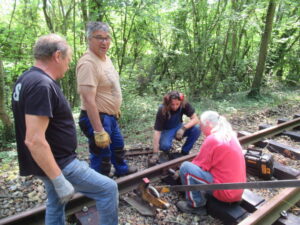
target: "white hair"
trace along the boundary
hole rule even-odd
[[[211,133],[214,133],[218,139],[222,140],[226,142],[230,141],[232,137],[236,135],[232,128],[232,127],[225,117],[220,115],[215,111],[206,111],[202,113],[200,117],[201,125],[204,126],[210,126],[211,128]]]

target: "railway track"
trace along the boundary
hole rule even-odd
[[[281,190],[280,194],[264,204],[264,207],[259,207],[252,213],[244,219],[238,221],[241,225],[256,224],[271,224],[276,221],[282,216],[282,212],[289,208],[300,200],[300,188],[289,188]],[[119,189],[120,194],[127,193],[136,189],[144,177],[148,178],[152,181],[158,181],[168,176],[169,175],[168,170],[178,168],[183,161],[191,160],[197,155],[195,153],[172,160],[152,167],[127,176],[116,179]],[[245,147],[250,144],[261,145],[266,144],[264,139],[287,131],[300,126],[300,116],[290,121],[285,121],[275,126],[269,127],[266,128],[251,134],[250,133],[240,132],[239,142]],[[14,215],[0,220],[0,225],[16,224],[20,224],[24,225],[29,224],[35,225],[36,224],[43,224],[45,211],[45,206],[40,206],[33,209],[28,210],[17,215]],[[70,216],[82,210],[83,206],[89,207],[94,205],[94,201],[78,193],[74,197],[68,204],[66,208],[66,215]],[[277,165],[277,173],[279,178],[288,178],[299,179],[298,171],[286,171]],[[149,149],[138,149],[127,155],[150,154]]]

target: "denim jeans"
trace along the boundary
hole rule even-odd
[[[186,185],[199,184],[208,183],[212,183],[213,179],[212,175],[208,172],[207,171],[203,171],[202,168],[190,162],[187,161],[183,163],[182,164],[180,168],[180,175],[182,184]],[[186,194],[186,200],[187,198],[189,204],[193,207],[198,207],[205,206],[207,200],[205,196],[206,192],[204,191],[187,191]],[[209,190],[208,193],[212,193]]]
[[[159,149],[165,152],[169,152],[172,147],[172,142],[176,135],[176,133],[182,126],[182,124],[179,124],[179,125],[171,129],[165,130],[162,131],[161,134],[159,145]],[[187,155],[192,148],[194,144],[197,140],[201,133],[199,125],[196,125],[186,130],[184,134],[184,137],[187,137],[185,144],[182,147],[182,153]]]
[[[100,148],[96,146],[94,139],[93,129],[86,112],[81,112],[79,120],[79,125],[84,134],[88,138],[90,155],[90,166],[95,170],[100,173],[105,174],[102,170],[106,170],[103,165],[103,161],[107,162],[111,162],[114,166],[116,171],[116,175],[122,176],[128,172],[128,166],[126,161],[123,156],[124,152],[124,140],[116,118],[112,115],[102,114],[100,116],[103,128],[109,135],[111,140],[111,144],[106,148]]]
[[[75,191],[80,192],[86,196],[95,200],[96,202],[96,207],[99,214],[99,224],[104,225],[118,225],[118,189],[117,185],[115,181],[105,176],[98,173],[94,170],[90,168],[86,162],[75,159],[65,167],[62,171],[65,177],[74,187]],[[60,203],[52,182],[46,177],[38,177],[44,182],[47,193],[46,212],[45,225],[65,225],[65,205]]]

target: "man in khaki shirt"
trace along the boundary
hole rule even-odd
[[[136,172],[136,168],[128,166],[124,158],[124,141],[117,122],[118,117],[122,101],[122,95],[119,80],[119,74],[115,69],[110,59],[106,54],[109,49],[111,40],[109,26],[101,22],[88,22],[87,29],[88,49],[84,55],[79,59],[76,70],[78,91],[81,99],[81,112],[79,120],[79,124],[81,129],[88,139],[90,155],[91,167],[100,173],[108,176],[111,168],[111,162],[115,168],[115,175],[120,176]]]

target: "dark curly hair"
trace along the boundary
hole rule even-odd
[[[177,99],[177,100],[181,101],[181,105],[180,107],[184,108],[186,104],[186,99],[185,101],[183,93],[181,93],[177,91],[172,91],[168,93],[163,97],[163,102],[162,113],[163,115],[168,117],[169,119],[171,115],[170,113],[171,109],[171,103],[173,99]]]

